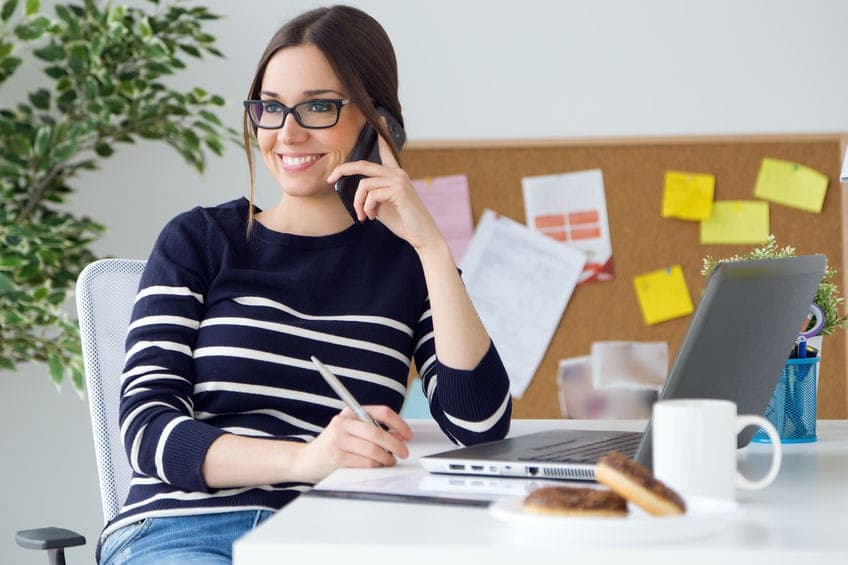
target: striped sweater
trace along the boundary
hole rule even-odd
[[[313,237],[277,233],[257,223],[250,239],[245,237],[248,202],[243,198],[211,208],[198,208],[173,218],[159,236],[142,277],[129,328],[120,410],[120,432],[133,472],[128,499],[103,534],[144,517],[210,513],[247,509],[279,509],[311,486],[303,483],[284,483],[255,488],[209,489],[202,478],[201,466],[210,444],[224,433],[302,442],[312,440],[344,406],[310,363],[311,354],[324,361],[362,404],[384,404],[399,412],[412,359],[416,364],[433,416],[446,435],[461,445],[503,438],[509,427],[511,404],[506,373],[493,345],[474,370],[462,371],[442,365],[435,355],[432,321],[422,268],[414,249],[378,222],[366,222],[329,236]]]

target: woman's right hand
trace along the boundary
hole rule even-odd
[[[396,412],[385,406],[364,406],[365,410],[375,419],[388,427],[389,431],[384,430],[356,418],[350,409],[346,408],[333,418],[325,429],[310,442],[304,445],[295,458],[293,470],[295,476],[305,482],[317,483],[335,470],[343,467],[372,468],[396,465],[397,458],[406,458],[409,454],[405,442],[412,440],[412,431]]]

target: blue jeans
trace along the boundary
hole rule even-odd
[[[118,565],[127,564],[138,565],[201,564],[218,565],[231,564],[233,542],[273,514],[270,510],[247,510],[231,512],[170,517],[150,517],[121,528],[111,533],[102,543],[100,565]]]

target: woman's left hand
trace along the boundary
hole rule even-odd
[[[366,176],[360,182],[354,198],[354,205],[359,221],[378,219],[396,235],[405,240],[419,252],[430,244],[444,239],[429,212],[423,204],[408,175],[399,165],[390,149],[388,143],[382,136],[378,136],[379,152],[382,164],[378,164],[368,161],[359,161],[344,163],[334,169],[327,181],[332,186],[341,176],[358,175]]]

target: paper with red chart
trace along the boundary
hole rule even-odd
[[[602,171],[597,169],[569,173],[528,177],[522,178],[522,184],[527,225],[555,240],[579,250],[588,256],[579,283],[614,280],[612,252]]]

